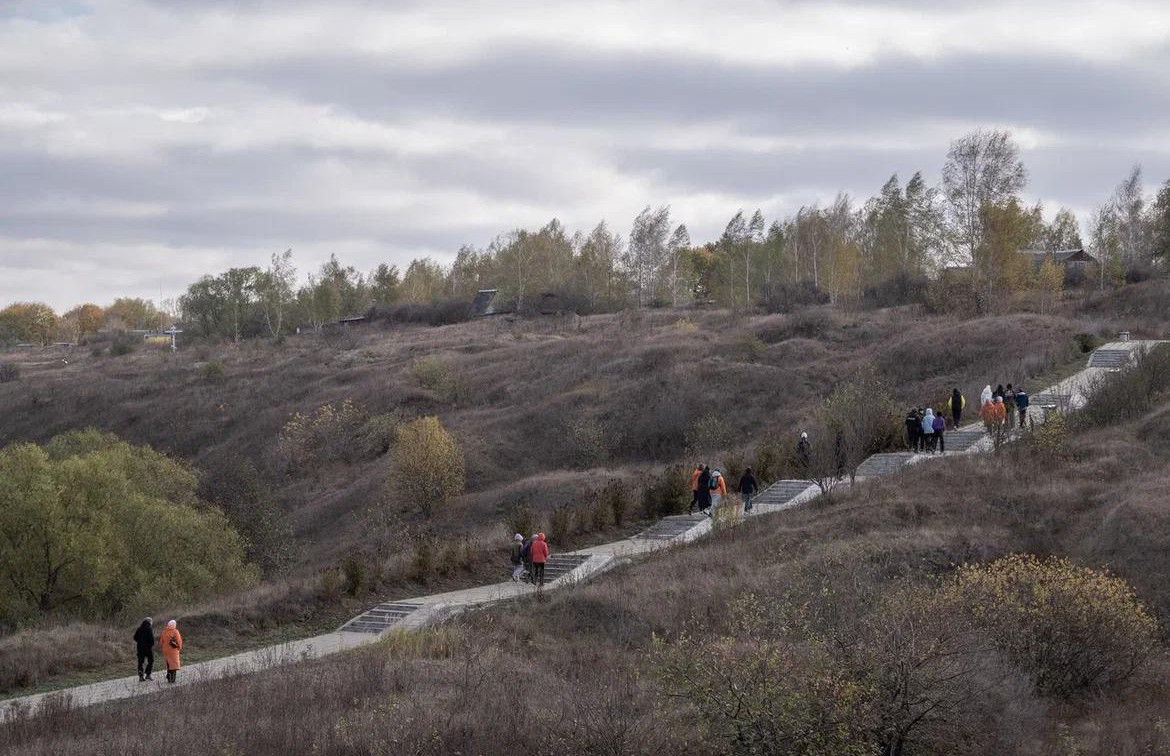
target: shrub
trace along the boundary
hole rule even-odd
[[[734,441],[734,435],[730,425],[720,414],[710,413],[691,422],[686,433],[686,448],[688,456],[699,458],[706,458],[715,453],[730,448]]]
[[[361,559],[352,555],[344,562],[342,570],[344,577],[343,589],[349,596],[357,596],[360,591],[366,586],[367,580],[367,570],[365,562]]]
[[[1028,439],[1029,445],[1039,454],[1049,457],[1061,457],[1065,455],[1069,433],[1068,423],[1065,414],[1060,412],[1047,412],[1044,423],[1035,427]]]
[[[1093,334],[1087,333],[1078,333],[1073,337],[1076,344],[1082,354],[1089,354],[1104,344],[1104,341],[1099,337]]]
[[[830,313],[822,309],[808,309],[793,315],[788,327],[790,337],[798,337],[808,339],[823,339],[831,332],[835,325],[835,321]]]
[[[538,531],[537,518],[533,509],[527,505],[516,505],[510,511],[505,520],[506,525],[509,531],[509,536],[518,533],[526,538]]]
[[[673,322],[671,327],[675,330],[687,334],[696,332],[699,327],[688,318],[681,318]]]
[[[609,510],[614,524],[619,527],[623,525],[630,503],[629,493],[626,485],[620,482],[615,481],[610,483],[601,491],[599,499]]]
[[[591,523],[593,531],[597,532],[606,530],[609,526],[611,521],[611,508],[608,502],[598,499],[593,504],[591,511]]]
[[[654,519],[686,512],[691,498],[689,474],[685,469],[679,466],[672,466],[656,477],[642,491],[642,505],[644,516],[648,519]]]
[[[426,583],[434,569],[435,554],[432,538],[426,535],[421,535],[414,538],[414,546],[411,560],[407,573],[408,578],[420,583]]]
[[[296,554],[296,542],[288,515],[276,502],[265,480],[250,460],[237,454],[226,453],[213,456],[204,464],[198,491],[200,498],[218,506],[243,538],[248,561],[258,565],[265,575],[274,575],[293,561]]]
[[[767,345],[756,335],[749,333],[741,335],[736,341],[734,347],[734,352],[737,358],[743,362],[754,363],[758,362],[767,351]]]
[[[122,356],[130,354],[136,350],[138,343],[136,339],[126,334],[119,334],[112,342],[109,348],[109,353],[113,356]]]
[[[866,288],[863,293],[863,302],[867,307],[882,308],[925,303],[930,285],[930,280],[923,276],[914,276],[907,273],[901,272],[875,285]]]
[[[225,369],[223,363],[219,361],[212,361],[203,364],[199,370],[200,377],[205,382],[213,384],[221,384],[225,379]]]
[[[790,283],[783,283],[764,285],[762,292],[762,304],[766,312],[770,314],[779,313],[789,313],[806,306],[828,304],[830,300],[829,294],[819,289],[809,279],[794,284]]]
[[[462,493],[465,483],[465,471],[463,454],[458,444],[443,427],[438,417],[430,416],[414,420],[401,429],[384,488],[388,499],[395,500],[417,509],[428,518],[436,508]]]
[[[780,442],[773,440],[768,440],[757,450],[754,460],[753,469],[756,476],[761,485],[782,479],[787,474],[791,464],[791,454],[787,453]]]
[[[0,383],[6,383],[18,381],[21,375],[21,371],[20,366],[16,363],[10,362],[0,363]]]
[[[457,403],[462,396],[462,388],[458,380],[444,363],[435,357],[429,356],[415,361],[411,367],[411,371],[422,387],[431,392],[441,401],[447,403]]]
[[[976,623],[988,630],[995,643],[1034,679],[1038,693],[1062,697],[1113,687],[1125,681],[1156,646],[1157,623],[1124,580],[1090,568],[1079,567],[1060,557],[1042,561],[1031,555],[1016,554],[988,564],[962,567],[950,587],[954,597],[970,611]]]
[[[573,529],[573,510],[567,506],[560,506],[553,510],[550,521],[550,529],[548,537],[550,541],[554,541],[560,544],[564,544]]]
[[[369,450],[360,440],[362,431],[368,418],[364,408],[347,398],[339,405],[329,403],[322,405],[310,414],[296,412],[284,426],[277,440],[277,452],[287,466],[294,469],[307,469],[316,464],[341,460],[351,462],[360,459]]]
[[[607,460],[609,455],[609,436],[604,429],[594,418],[579,416],[570,421],[567,429],[573,452],[573,457],[578,466],[585,468],[595,466]]]
[[[1140,349],[1135,353],[1133,364],[1121,370],[1103,375],[1084,389],[1086,403],[1072,418],[1075,425],[1083,428],[1102,426],[1140,417],[1146,413],[1158,398],[1170,389],[1170,345],[1161,344],[1151,349]]]
[[[396,443],[400,419],[398,415],[390,413],[369,416],[357,432],[357,440],[368,458],[375,458],[381,456],[389,451]]]
[[[656,670],[662,692],[692,705],[709,736],[724,746],[728,754],[825,754],[867,756],[875,752],[869,736],[873,718],[868,702],[871,693],[825,654],[790,643],[749,635],[711,639],[700,631],[684,635],[670,645],[655,637]]]

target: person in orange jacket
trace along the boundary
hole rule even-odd
[[[699,504],[699,480],[702,474],[703,469],[702,465],[696,465],[691,476],[691,481],[692,499],[688,509],[688,515],[693,514],[694,508]]]
[[[543,586],[545,565],[549,556],[549,548],[547,543],[545,534],[542,532],[537,534],[537,538],[532,543],[530,549],[533,571],[532,577],[534,582],[538,587]]]
[[[177,673],[181,667],[180,657],[183,646],[183,639],[177,628],[177,622],[173,619],[167,622],[166,628],[159,637],[159,642],[167,668],[166,679],[168,683],[176,683]]]

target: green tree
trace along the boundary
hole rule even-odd
[[[415,420],[400,429],[397,443],[390,462],[390,468],[386,483],[386,498],[418,510],[426,517],[430,517],[436,507],[440,507],[463,492],[465,481],[464,457],[458,443],[445,429],[437,417],[427,416]]]
[[[401,279],[398,267],[381,262],[369,276],[370,297],[373,304],[385,306],[395,304],[401,296]]]
[[[1151,210],[1152,226],[1152,255],[1154,260],[1164,265],[1170,262],[1170,180],[1167,180],[1160,189]]]
[[[257,570],[245,563],[241,539],[218,509],[197,506],[194,471],[146,447],[135,447],[94,430],[58,436],[44,447],[17,443],[0,450],[0,570],[12,601],[7,604],[2,620],[9,623],[47,613],[62,613],[88,617],[109,617],[124,611],[138,611],[165,602],[171,606],[256,582]]]

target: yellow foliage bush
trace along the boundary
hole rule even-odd
[[[944,591],[968,612],[1006,654],[1033,676],[1039,693],[1066,697],[1079,692],[1108,688],[1126,680],[1153,649],[1156,640],[1157,622],[1125,581],[1106,572],[1081,567],[1061,558],[1038,559],[1030,554],[1015,554],[985,565],[965,565]]]

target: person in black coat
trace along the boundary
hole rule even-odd
[[[152,625],[152,619],[147,616],[136,630],[133,637],[137,648],[137,662],[138,676],[140,681],[150,680],[153,668],[153,648],[156,642]]]
[[[921,416],[916,408],[911,408],[904,420],[907,432],[907,442],[912,452],[918,452],[921,446],[922,436]]]
[[[698,508],[700,512],[707,514],[712,502],[710,487],[711,472],[709,466],[705,466],[698,480]]]
[[[753,473],[752,469],[748,467],[741,478],[738,485],[738,489],[744,500],[746,513],[752,511],[752,497],[758,490],[758,483]]]

